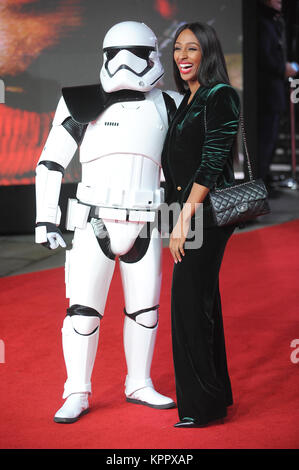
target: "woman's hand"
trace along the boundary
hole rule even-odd
[[[182,261],[182,257],[185,256],[184,248],[184,244],[189,230],[190,224],[190,219],[184,219],[181,214],[170,236],[170,240],[169,247],[175,263]]]
[[[203,186],[196,183],[193,183],[192,189],[186,202],[184,205],[177,222],[170,236],[170,240],[169,247],[172,255],[174,259],[175,263],[182,261],[182,258],[185,254],[184,249],[184,245],[187,235],[189,231],[191,218],[195,213],[201,203],[203,202],[209,191],[209,188]]]

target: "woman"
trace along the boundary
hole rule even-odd
[[[179,420],[174,427],[202,427],[213,421],[227,416],[227,406],[232,405],[232,393],[227,367],[219,287],[219,272],[226,244],[236,226],[218,227],[214,225],[208,194],[213,187],[224,188],[234,183],[233,160],[233,148],[236,141],[239,119],[239,99],[235,90],[230,86],[224,58],[220,43],[212,27],[201,23],[184,24],[177,32],[174,41],[174,76],[179,92],[184,93],[184,97],[170,126],[163,150],[162,163],[166,184],[166,203],[180,202],[181,211],[170,237],[169,247],[175,263],[173,274],[171,301],[173,350]],[[183,248],[198,203],[203,203],[203,242],[201,248]]]

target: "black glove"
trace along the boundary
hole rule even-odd
[[[63,238],[62,234],[60,230],[55,224],[48,222],[40,222],[36,224],[36,227],[45,226],[47,231],[47,242],[41,243],[44,246],[50,249],[55,249],[59,247],[60,246],[65,248],[66,244]]]

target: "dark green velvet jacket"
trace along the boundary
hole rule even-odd
[[[165,179],[165,201],[168,205],[175,201],[183,204],[187,199],[194,182],[204,186],[210,189],[227,187],[234,183],[233,156],[232,148],[237,134],[239,121],[240,103],[238,95],[234,88],[226,84],[219,84],[212,87],[199,87],[190,104],[187,104],[190,92],[186,93],[170,125],[165,141],[162,154],[162,166]],[[203,204],[204,216],[204,228],[213,225],[213,221],[209,197],[207,196]],[[205,128],[205,117],[206,119],[206,131]],[[206,113],[203,112],[206,106]]]

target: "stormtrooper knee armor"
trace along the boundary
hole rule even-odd
[[[104,59],[100,74],[100,84],[63,89],[50,133],[36,169],[36,241],[52,248],[65,244],[58,228],[60,217],[59,203],[60,186],[64,171],[79,146],[82,178],[77,188],[76,200],[70,200],[66,227],[75,232],[72,249],[67,251],[66,270],[67,295],[70,299],[70,306],[62,328],[63,346],[67,375],[63,397],[68,399],[55,416],[56,422],[72,422],[88,409],[88,396],[91,392],[91,377],[98,344],[100,319],[103,315],[116,256],[119,260],[126,303],[124,327],[124,344],[128,371],[125,386],[125,394],[128,401],[158,408],[171,408],[175,402],[155,391],[150,376],[150,372],[158,321],[158,307],[161,278],[160,270],[161,240],[158,233],[142,241],[140,235],[145,227],[154,220],[156,211],[163,201],[163,190],[160,186],[161,172],[161,153],[171,113],[175,111],[182,97],[173,92],[162,92],[154,87],[164,73],[159,58],[156,36],[144,23],[124,22],[113,26],[105,36],[103,45]]]
[[[91,392],[91,376],[98,345],[100,322],[101,316],[93,309],[79,305],[73,305],[68,309],[66,317],[64,321],[62,331],[63,349],[68,378],[65,384],[63,398],[69,397],[61,409],[59,409],[54,418],[54,422],[70,423],[75,421],[89,409],[88,396]]]
[[[155,310],[146,309],[143,311],[135,312],[131,314],[126,313],[124,329],[124,344],[126,356],[128,372],[126,379],[125,385],[126,401],[133,403],[146,404],[153,407],[158,408],[172,407],[172,404],[167,397],[163,397],[155,392],[150,376],[150,368],[153,355],[158,323],[156,308],[154,306]],[[142,320],[137,317],[137,315],[144,318]],[[132,338],[136,339],[132,342]]]

